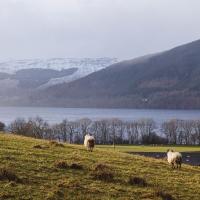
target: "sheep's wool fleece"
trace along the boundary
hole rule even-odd
[[[181,153],[177,152],[173,152],[169,151],[167,154],[167,159],[169,163],[171,163],[178,158],[181,158],[182,157]]]
[[[85,135],[84,144],[84,145],[86,148],[88,144],[88,140],[94,140],[94,137],[89,135]]]

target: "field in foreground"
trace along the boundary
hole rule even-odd
[[[176,145],[165,145],[161,146],[141,145],[116,145],[115,148],[116,151],[125,152],[130,152],[128,153],[135,152],[166,152],[168,148],[169,149],[174,149],[175,151],[184,152],[200,152],[200,146],[188,146],[180,145],[182,146]],[[98,145],[98,148],[107,149],[114,149],[113,146],[114,145]]]
[[[1,160],[0,167],[0,199],[34,199],[39,200],[52,199],[81,199],[85,200],[96,199],[102,200],[119,199],[123,200],[130,199],[155,199],[200,200],[200,168],[184,165],[181,170],[171,170],[165,160],[159,160],[137,156],[106,149],[97,148],[92,153],[86,151],[81,145],[62,145],[46,141],[38,140],[17,136],[0,134],[0,156]],[[131,181],[129,183],[129,177],[132,177]]]

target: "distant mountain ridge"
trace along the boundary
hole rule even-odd
[[[42,59],[12,60],[0,62],[0,105],[14,105],[23,104],[29,95],[36,92],[37,90],[41,90],[57,84],[69,82],[75,80],[102,69],[112,64],[117,62],[117,58],[58,58],[54,59]]]
[[[200,39],[191,43],[180,46],[167,51],[126,61],[111,65],[111,66],[72,82],[49,87],[36,95],[32,95],[31,98],[34,105],[34,99],[37,105],[65,106],[68,107],[94,107],[137,108],[154,108],[187,109],[200,109]]]
[[[41,87],[45,88],[50,86],[75,80],[102,69],[112,64],[117,62],[117,58],[108,58],[64,58],[42,59],[38,59],[16,60],[11,60],[0,62],[0,79],[7,78],[15,79],[20,78],[21,80],[23,76],[29,76],[31,82],[31,74],[42,69],[44,74],[49,74],[49,79],[41,80],[38,82],[43,82],[45,85]],[[72,69],[76,69],[70,75],[69,73],[65,74],[66,70],[68,71]],[[60,71],[59,76],[55,76],[56,71]]]
[[[101,57],[99,58],[60,58],[40,59],[34,59],[14,60],[10,60],[0,61],[0,72],[10,73],[11,74],[23,69],[28,69],[35,68],[48,69],[61,70],[70,68],[89,68],[86,70],[92,71],[91,70],[91,69],[98,68],[103,68],[107,66],[117,62],[117,58]],[[87,67],[92,67],[90,68]]]

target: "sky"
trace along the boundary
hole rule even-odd
[[[169,49],[178,45],[200,39],[200,11],[199,13],[200,4],[200,0],[0,0],[0,60],[15,59],[75,57],[114,57],[121,60],[128,59]]]

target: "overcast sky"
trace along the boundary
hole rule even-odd
[[[120,59],[128,59],[143,55],[168,49],[177,45],[189,42],[193,40],[200,39],[200,0],[0,0],[0,60],[11,59],[38,58],[67,57],[116,57]]]

